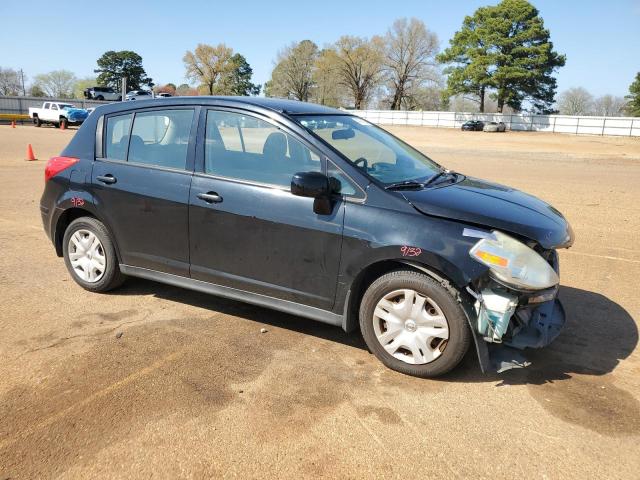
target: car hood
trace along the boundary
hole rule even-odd
[[[416,209],[425,214],[457,220],[513,233],[535,241],[546,249],[571,247],[574,236],[570,225],[560,212],[545,202],[533,196],[509,187],[470,177],[467,177],[455,184],[416,191],[402,191],[403,195]]]

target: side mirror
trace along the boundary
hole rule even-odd
[[[314,198],[313,212],[319,215],[327,215],[331,214],[333,207],[333,203],[331,199],[331,185],[328,177],[320,172],[301,172],[294,175],[291,182],[291,193],[297,196]]]
[[[319,172],[301,172],[294,175],[291,181],[291,193],[298,196],[316,198],[328,195],[330,192],[329,180],[327,176]]]

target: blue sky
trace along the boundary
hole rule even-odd
[[[438,35],[443,48],[460,25],[465,15],[470,14],[479,6],[498,3],[494,1],[463,0],[419,1],[408,0],[384,1],[325,0],[317,1],[231,1],[169,2],[164,0],[127,2],[97,2],[28,0],[21,2],[0,1],[0,66],[24,70],[29,77],[55,69],[69,69],[80,77],[91,76],[97,58],[106,50],[134,50],[142,56],[145,69],[157,84],[184,82],[183,54],[200,42],[214,44],[223,42],[245,56],[253,68],[255,82],[264,83],[269,77],[277,51],[290,42],[308,38],[322,46],[345,34],[368,36],[384,33],[396,17],[414,17],[422,20]],[[567,54],[567,65],[558,72],[559,91],[575,86],[583,86],[596,95],[608,93],[624,96],[640,67],[640,0],[533,0],[533,4],[539,9],[558,52]]]

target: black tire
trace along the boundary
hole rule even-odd
[[[42,123],[38,116],[36,116],[33,118],[33,122],[36,127],[41,127]]]
[[[105,98],[101,95],[100,94],[97,98],[96,96],[96,100],[103,101],[104,99]]]
[[[467,351],[470,344],[471,334],[465,314],[455,297],[455,292],[450,285],[443,285],[428,275],[410,270],[397,270],[384,275],[373,282],[366,291],[360,303],[359,318],[362,335],[370,351],[386,366],[391,369],[408,375],[425,378],[436,377],[446,373],[458,365]],[[444,315],[448,324],[449,332],[449,337],[439,356],[429,363],[421,364],[413,364],[405,362],[395,357],[386,351],[376,336],[374,328],[374,311],[379,301],[387,294],[399,289],[411,289],[433,300],[438,306]]]
[[[59,127],[62,128],[66,129],[68,126],[68,121],[66,118],[62,117],[61,119],[60,117]]]
[[[102,222],[92,217],[82,217],[73,221],[67,228],[64,235],[62,246],[65,264],[74,281],[87,290],[94,292],[106,292],[114,289],[120,286],[126,279],[125,275],[121,273],[113,241],[108,231]],[[88,282],[81,278],[72,267],[69,255],[69,246],[72,235],[79,230],[86,230],[94,234],[98,239],[102,245],[102,249],[105,257],[105,268],[101,278],[95,282]]]

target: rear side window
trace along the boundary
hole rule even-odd
[[[105,157],[109,159],[125,161],[126,159],[129,135],[133,114],[108,117],[106,124],[106,133],[104,141],[105,149]]]
[[[128,155],[128,161],[141,164],[146,164],[170,168],[181,169],[186,168],[187,153],[194,112],[193,108],[185,110],[170,110],[136,113],[131,133]]]

